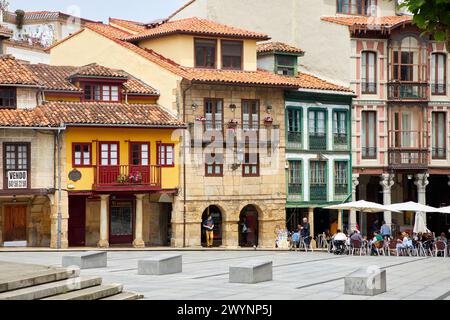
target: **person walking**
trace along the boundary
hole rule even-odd
[[[213,232],[214,226],[214,221],[211,214],[209,214],[208,217],[203,226],[206,230],[206,238],[207,246],[208,248],[213,247],[214,231]]]
[[[310,225],[307,218],[303,218],[303,223],[301,231],[301,236],[304,242],[307,246],[309,246],[311,241],[310,226]]]
[[[246,247],[244,246],[248,246],[248,234],[250,230],[249,229],[247,220],[245,216],[244,215],[241,225],[242,241],[241,246]]]

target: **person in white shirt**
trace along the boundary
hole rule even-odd
[[[336,234],[333,236],[332,240],[336,249],[335,254],[342,254],[344,251],[344,247],[347,240],[348,239],[346,235],[339,229],[338,229]]]

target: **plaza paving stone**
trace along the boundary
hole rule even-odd
[[[144,294],[144,299],[163,300],[217,300],[252,300],[259,299],[314,300],[318,299],[367,300],[391,299],[426,300],[439,299],[450,300],[450,258],[342,256],[336,256],[322,252],[306,253],[302,252],[250,251],[169,251],[183,255],[183,273],[161,276],[147,276],[137,275],[137,260],[160,255],[162,251],[108,251],[108,267],[81,271],[82,275],[102,276],[105,283],[122,283],[126,291],[134,291]],[[374,266],[387,269],[387,292],[374,297],[344,295],[344,277],[359,268]],[[229,283],[228,274],[229,266],[249,260],[273,260],[273,281],[249,285]],[[0,252],[0,261],[16,262],[54,266],[60,266],[62,256],[68,252]]]

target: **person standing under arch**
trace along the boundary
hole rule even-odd
[[[211,214],[208,214],[208,217],[203,226],[206,230],[206,239],[207,247],[209,248],[213,247],[214,231],[214,221]]]

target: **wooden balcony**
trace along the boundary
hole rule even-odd
[[[428,168],[428,163],[429,153],[427,149],[405,148],[389,148],[388,153],[388,160],[390,169],[399,170],[424,170]]]
[[[145,166],[122,165],[110,166],[103,166],[99,165],[94,167],[95,178],[93,189],[97,191],[146,191],[161,190],[161,167],[153,165]]]
[[[429,87],[428,83],[420,82],[389,82],[388,85],[388,100],[399,101],[428,101],[428,87]]]

